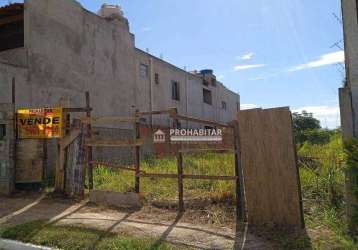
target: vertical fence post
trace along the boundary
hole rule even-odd
[[[235,121],[233,125],[234,134],[234,138],[235,160],[235,175],[237,179],[236,180],[236,214],[238,219],[241,220],[246,220],[245,196],[244,187],[244,181],[241,163],[241,157],[240,140],[239,125],[238,121]]]
[[[92,190],[93,188],[93,166],[92,161],[93,157],[92,152],[92,147],[88,145],[87,150],[88,178],[89,190]],[[85,93],[86,101],[86,117],[87,117],[89,122],[87,126],[87,138],[90,138],[92,135],[91,116],[90,99],[90,95],[88,91]]]
[[[15,189],[16,181],[16,170],[17,152],[18,132],[17,123],[17,119],[16,100],[16,81],[15,77],[13,78],[12,79],[12,100],[14,120],[13,121],[13,134],[14,132],[13,139],[13,161],[12,178],[11,192]]]
[[[178,182],[179,200],[179,212],[183,212],[184,210],[183,190],[183,156],[181,152],[177,152],[177,159],[178,177]]]
[[[63,193],[65,186],[64,184],[65,180],[65,172],[64,168],[65,162],[65,150],[62,145],[62,140],[61,138],[57,140],[57,162],[55,178],[55,192],[59,193]],[[67,112],[63,112],[62,123],[63,121],[62,131],[65,131],[64,135],[65,133],[66,135],[67,117]]]
[[[178,184],[178,202],[179,212],[183,212],[185,209],[184,210],[183,187],[183,155],[180,151],[181,148],[180,145],[176,145],[176,152],[177,164]],[[177,109],[175,108],[173,108],[171,112],[171,115],[173,119],[173,128],[176,129],[178,128],[178,124],[179,122],[177,118]]]
[[[135,147],[135,192],[138,193],[140,192],[140,147],[141,146],[137,145]],[[139,114],[139,110],[136,110],[135,115],[134,127],[135,129],[135,136],[136,142],[139,138],[140,140],[140,131]]]

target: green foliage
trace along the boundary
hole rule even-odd
[[[321,145],[329,143],[331,136],[337,132],[330,130],[326,129],[322,129],[320,125],[320,121],[313,117],[312,113],[307,113],[305,110],[301,113],[293,113],[293,126],[295,138],[296,143],[300,145],[306,142],[310,142],[312,144],[319,144]]]
[[[306,141],[310,142],[312,144],[321,144],[321,145],[329,143],[330,139],[331,135],[332,137],[332,133],[330,130],[324,129],[313,129],[315,130],[310,130],[302,131],[299,135],[299,142]]]
[[[347,156],[347,167],[350,168],[357,168],[358,164],[358,139],[352,139],[350,140],[345,142],[344,144],[345,152]]]
[[[322,134],[318,132],[321,128],[320,123],[320,121],[314,118],[312,114],[313,113],[308,113],[304,110],[301,114],[299,113],[293,113],[293,128],[294,132],[295,140],[297,144],[302,144],[307,141],[312,141],[310,140],[314,139],[314,141],[325,141],[325,139],[324,134]]]
[[[324,145],[311,144],[310,142],[305,142],[301,147],[298,152],[299,155],[313,159],[315,163],[314,166],[301,166],[301,174],[303,194],[308,198],[320,199],[322,201],[328,202],[333,206],[339,207],[342,204],[344,191],[344,155],[342,141],[340,135],[338,134],[331,137],[330,142]]]
[[[7,228],[2,230],[0,237],[10,239],[16,240],[28,243],[67,250],[85,250],[106,249],[110,250],[125,249],[147,249],[156,250],[187,249],[184,247],[176,247],[172,245],[149,238],[136,238],[132,236],[119,235],[98,230],[92,229],[88,229],[72,226],[60,226],[48,224],[46,221],[35,221]]]
[[[350,231],[354,234],[358,234],[358,206],[357,202],[358,198],[358,139],[352,139],[352,140],[345,142],[345,151],[347,155],[347,166],[346,173],[347,177],[351,190],[352,194],[346,196],[350,198],[347,200],[347,204],[348,208],[351,212],[349,220],[349,227]]]
[[[346,249],[355,249],[356,246],[353,240],[347,234],[347,230],[348,226],[345,219],[345,205],[344,201],[345,183],[345,176],[346,162],[350,162],[357,158],[347,156],[343,144],[340,133],[336,131],[331,135],[329,142],[323,145],[315,144],[306,141],[299,149],[298,154],[299,156],[308,158],[312,160],[309,164],[300,164],[300,175],[302,192],[304,201],[305,217],[306,224],[312,229],[319,228],[320,230],[325,229],[329,235],[320,235],[315,242],[315,246],[319,249],[323,248]],[[358,147],[351,145],[350,150],[358,152]]]
[[[321,128],[320,123],[320,121],[314,118],[312,113],[309,113],[305,111],[302,111],[302,113],[293,113],[293,120],[294,130],[299,131],[312,130]]]

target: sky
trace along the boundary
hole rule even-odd
[[[338,99],[338,89],[342,84],[344,76],[344,58],[340,0],[189,0],[78,0],[87,9],[96,13],[103,3],[121,5],[130,25],[131,32],[135,34],[137,47],[149,52],[187,70],[213,69],[216,75],[229,89],[240,94],[242,108],[264,107],[262,108],[289,106],[293,112],[309,111],[321,121],[323,127],[335,128],[340,125]],[[2,6],[8,0],[0,0]]]

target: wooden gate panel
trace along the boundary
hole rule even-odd
[[[77,138],[73,140],[71,144],[67,148],[67,153],[65,165],[65,194],[69,196],[73,196],[77,197],[79,196],[83,196],[84,192],[84,182],[83,184],[84,178],[85,159],[84,140],[84,133],[82,132]]]
[[[300,191],[297,168],[295,148],[292,130],[292,121],[291,114],[288,108],[279,108],[264,110],[260,109],[240,111],[238,116],[240,128],[241,161],[245,180],[245,191],[249,222],[253,224],[273,224],[282,225],[303,226],[302,213],[300,202]]]

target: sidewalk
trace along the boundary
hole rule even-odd
[[[53,250],[52,248],[37,246],[16,241],[10,240],[0,239],[0,250]]]

